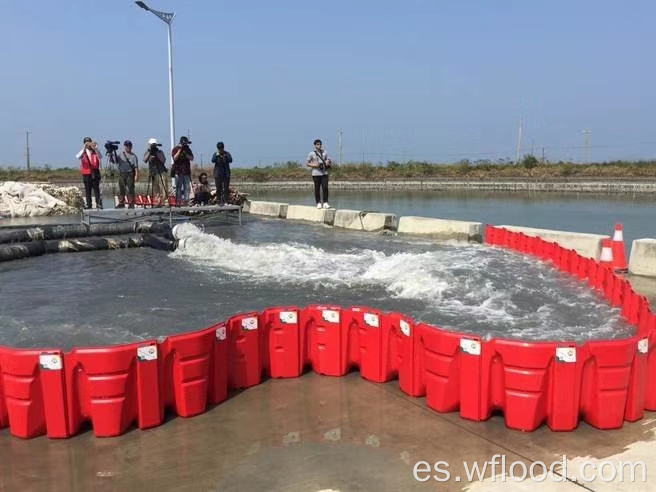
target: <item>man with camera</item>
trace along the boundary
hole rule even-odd
[[[149,188],[151,188],[151,197],[157,197],[159,202],[163,205],[167,203],[167,198],[168,194],[166,177],[167,169],[165,165],[166,159],[164,152],[160,149],[161,145],[154,137],[148,140],[148,146],[144,156],[144,162],[148,164],[149,172]]]
[[[231,154],[225,150],[223,142],[217,142],[217,152],[214,153],[212,157],[211,162],[215,164],[213,172],[213,175],[215,179],[217,204],[224,205],[228,205],[229,201],[230,168],[230,164],[233,160]]]
[[[116,155],[117,165],[119,173],[119,202],[116,208],[124,208],[126,194],[128,198],[128,208],[134,208],[135,194],[135,182],[138,178],[138,158],[132,151],[132,142],[129,140],[124,140],[124,150],[120,154]]]
[[[93,189],[97,209],[103,208],[100,192],[100,184],[101,178],[100,169],[102,156],[97,148],[97,143],[93,141],[90,137],[83,138],[83,147],[75,157],[80,160],[81,172],[85,189],[85,196],[86,200],[85,209],[92,209],[92,202],[91,193]]]
[[[175,188],[176,192],[176,205],[180,206],[181,202],[187,205],[189,200],[189,196],[191,184],[191,163],[194,158],[193,153],[189,146],[191,142],[186,136],[182,136],[179,141],[179,145],[174,147],[172,150],[173,163],[171,167],[171,176],[176,178]]]
[[[312,168],[312,175],[314,183],[315,199],[317,208],[322,208],[329,209],[330,207],[328,200],[329,193],[328,188],[328,171],[332,166],[332,162],[327,153],[322,147],[322,142],[319,138],[314,141],[314,150],[309,153],[307,160],[307,167]]]

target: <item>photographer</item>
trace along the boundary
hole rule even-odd
[[[322,142],[319,138],[314,141],[314,150],[309,153],[307,160],[307,167],[312,168],[312,175],[314,183],[315,199],[317,208],[330,208],[328,201],[329,192],[328,189],[328,171],[332,166],[332,162],[327,153],[322,147]],[[323,200],[320,198],[323,193]]]
[[[224,205],[228,205],[229,201],[230,168],[230,164],[233,160],[231,154],[225,150],[223,142],[217,142],[217,152],[214,153],[212,157],[211,162],[215,164],[213,172],[213,175],[215,179],[217,204]]]
[[[126,192],[127,190],[128,204],[128,208],[134,208],[135,194],[135,182],[138,178],[138,158],[132,151],[132,142],[129,140],[124,140],[124,150],[116,156],[119,175],[119,202],[116,208],[124,208]]]
[[[167,169],[165,165],[166,159],[164,152],[160,149],[161,145],[154,137],[148,140],[148,147],[144,156],[144,162],[148,164],[149,170],[149,187],[152,187],[151,196],[153,197],[157,196],[161,204],[166,204],[168,195],[167,186],[167,181],[166,177]]]
[[[89,137],[83,138],[83,147],[75,157],[80,160],[81,172],[85,189],[85,194],[86,200],[85,209],[92,209],[92,202],[91,193],[93,189],[97,209],[103,209],[100,193],[100,184],[101,178],[100,169],[102,156],[97,148],[97,144]]]
[[[188,205],[191,182],[191,163],[194,158],[193,153],[189,146],[192,142],[185,136],[181,136],[179,145],[173,148],[172,152],[173,162],[171,169],[171,177],[176,177],[176,205],[180,207],[181,201],[184,205]]]

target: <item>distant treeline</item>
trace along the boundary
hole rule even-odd
[[[346,163],[340,166],[334,166],[331,175],[332,179],[339,180],[429,179],[460,179],[483,180],[514,178],[547,179],[578,178],[656,178],[656,161],[617,161],[583,164],[567,162],[554,162],[542,163],[535,156],[527,155],[518,163],[503,161],[475,160],[463,160],[456,163],[447,164],[413,161],[403,162],[389,161],[385,163]],[[295,160],[263,167],[232,168],[232,180],[263,182],[308,179],[309,169],[302,163]],[[0,167],[0,180],[29,181],[77,181],[80,177],[78,168],[53,168],[45,166],[31,169],[29,173],[24,169],[12,167]],[[211,176],[212,167],[193,166],[194,179],[204,170]],[[142,168],[141,179],[145,179],[146,175]]]

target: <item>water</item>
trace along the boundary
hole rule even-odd
[[[656,196],[645,194],[607,194],[603,195],[567,193],[522,193],[446,191],[435,192],[419,191],[393,192],[347,192],[331,190],[329,203],[336,208],[389,212],[399,216],[411,215],[480,222],[495,225],[511,225],[608,235],[612,235],[616,223],[622,223],[627,254],[634,239],[645,238],[656,238]],[[299,192],[252,193],[250,199],[277,201],[288,203],[314,205],[314,196],[311,190]]]
[[[180,228],[183,239],[178,250],[169,254],[148,249],[59,254],[0,264],[0,344],[24,347],[71,347],[128,342],[203,328],[234,314],[280,305],[336,304],[344,306],[361,305],[408,314],[417,320],[457,331],[530,340],[578,340],[625,337],[633,331],[597,294],[578,281],[526,256],[476,244],[443,243],[384,235],[349,232],[318,225],[308,225],[249,217],[244,226],[224,225],[209,227],[205,233],[190,224]]]

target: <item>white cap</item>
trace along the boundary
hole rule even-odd
[[[152,138],[148,140],[148,144],[150,145],[157,144],[158,142],[156,138]]]

